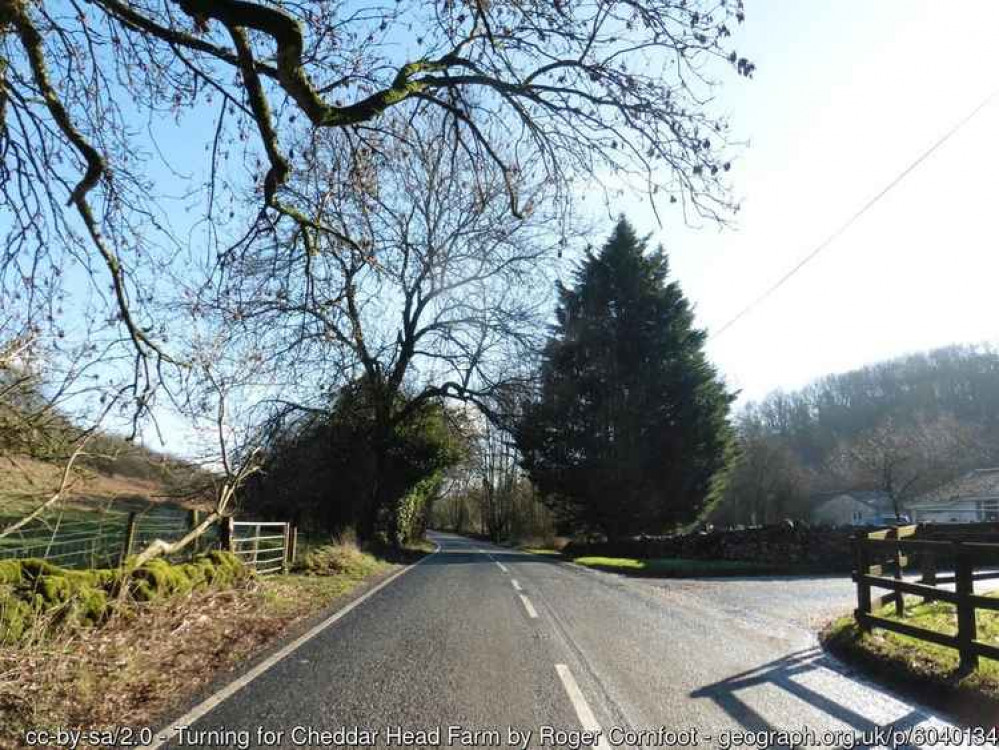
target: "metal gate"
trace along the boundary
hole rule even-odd
[[[235,521],[229,518],[229,548],[246,565],[261,575],[288,572],[294,560],[294,541],[295,533],[290,523],[280,522]]]

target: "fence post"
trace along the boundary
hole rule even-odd
[[[291,560],[290,556],[291,550],[291,523],[285,523],[283,529],[283,548],[284,556],[282,566],[282,573],[288,573],[291,566]]]
[[[901,546],[898,542],[895,548],[894,561],[894,577],[897,581],[902,579],[903,557]],[[900,590],[896,590],[894,597],[896,616],[900,618],[904,618],[904,595]],[[892,534],[898,541],[900,537],[897,529]]]
[[[974,592],[974,562],[969,555],[963,554],[963,545],[959,542],[955,542],[956,561],[955,566],[956,581],[955,588],[958,597],[957,604],[958,626],[958,645],[960,652],[960,668],[963,673],[969,673],[978,668],[978,655],[974,651],[974,642],[977,638],[977,625],[975,608],[970,598]]]
[[[231,516],[226,516],[221,520],[220,527],[220,545],[222,550],[230,553],[234,552],[234,518]]]
[[[259,542],[259,538],[261,534],[261,528],[259,524],[254,527],[254,535],[252,547],[252,566],[255,571],[258,566]]]
[[[922,560],[922,574],[921,581],[924,585],[937,586],[937,562],[935,553],[931,552],[925,552],[921,554]],[[924,604],[933,600],[924,597]]]
[[[119,562],[119,567],[123,566],[131,552],[134,543],[137,521],[137,512],[131,511],[128,516],[125,529],[122,550]]]
[[[859,532],[854,538],[856,569],[854,576],[857,586],[858,607],[855,613],[855,618],[860,628],[866,632],[870,632],[871,626],[867,617],[871,612],[871,587],[863,578],[869,571],[867,550],[864,543],[866,538]]]

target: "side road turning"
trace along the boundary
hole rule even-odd
[[[753,747],[858,747],[857,734],[869,746],[951,746],[976,746],[949,723],[862,680],[819,650],[814,634],[798,621],[744,617],[680,586],[664,597],[664,582],[654,585],[591,571],[449,534],[432,534],[440,550],[353,603],[160,732],[153,748],[487,747]]]

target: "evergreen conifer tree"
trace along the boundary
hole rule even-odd
[[[662,248],[651,253],[623,216],[599,254],[589,253],[576,272],[574,288],[561,287],[556,326],[542,358],[538,398],[526,406],[516,435],[526,469],[547,502],[578,530],[600,530],[612,539],[641,532],[660,533],[697,518],[710,498],[713,479],[724,466],[732,436],[727,416],[732,398],[704,354],[705,333],[695,328],[692,309],[676,281],[668,281],[668,259]]]

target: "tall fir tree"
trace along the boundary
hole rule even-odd
[[[694,328],[693,312],[676,281],[668,281],[668,260],[663,248],[647,253],[647,239],[640,239],[623,216],[599,255],[589,254],[576,272],[574,288],[561,287],[556,326],[542,358],[538,399],[526,404],[516,436],[526,469],[548,504],[578,530],[601,531],[612,539],[641,532],[662,533],[697,518],[708,502],[714,477],[723,469],[731,439],[728,413],[732,398],[704,354],[705,332]]]

